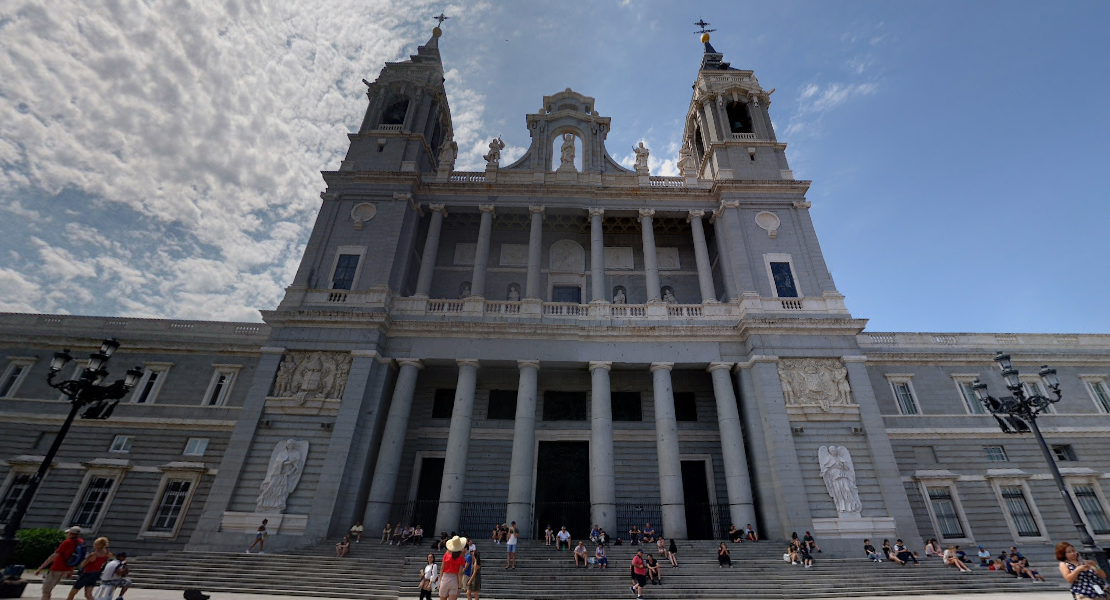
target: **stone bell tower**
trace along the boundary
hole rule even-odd
[[[363,80],[367,85],[368,108],[358,133],[349,135],[351,145],[339,171],[383,171],[420,172],[435,171],[441,160],[453,163],[456,151],[452,141],[453,135],[450,112],[444,88],[444,76],[438,44],[442,29],[435,27],[429,41],[406,61],[388,63],[373,83]]]
[[[764,91],[752,71],[732,68],[709,42],[709,33],[704,33],[701,38],[705,48],[686,119],[680,161],[683,176],[688,178],[758,180],[794,179],[785,155],[786,144],[777,141],[768,112],[772,90]]]

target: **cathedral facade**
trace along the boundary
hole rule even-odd
[[[135,549],[242,550],[263,518],[269,520],[268,550],[297,549],[343,533],[357,521],[375,533],[388,523],[420,524],[428,535],[448,530],[484,536],[495,524],[515,521],[527,537],[564,526],[579,538],[595,523],[615,537],[648,523],[667,538],[721,539],[731,524],[777,540],[810,530],[827,550],[856,554],[863,538],[902,538],[918,550],[926,538],[967,545],[1042,547],[1075,533],[1033,438],[1005,435],[974,397],[970,382],[980,378],[998,392],[1005,387],[990,358],[1001,348],[1028,374],[1047,361],[1058,369],[1064,398],[1040,421],[1083,517],[1098,541],[1110,542],[1106,443],[1110,436],[1110,335],[874,333],[848,311],[823,259],[806,197],[810,181],[795,180],[767,112],[772,100],[751,71],[734,68],[706,41],[685,124],[680,177],[652,177],[641,145],[634,170],[622,167],[605,149],[610,125],[592,98],[568,89],[543,98],[541,110],[525,118],[532,145],[519,160],[502,165],[500,140],[492,140],[484,172],[458,172],[437,31],[408,61],[389,63],[369,88],[366,116],[338,170],[326,172],[322,206],[295,278],[278,307],[263,312],[264,324],[14,314],[0,315],[0,522],[9,517],[68,409],[45,381],[50,355],[59,348],[94,349],[107,336],[124,343],[113,363],[143,365],[144,376],[108,420],[77,422],[31,505],[24,526],[82,526]],[[1031,393],[1045,393],[1037,376],[1024,380]]]

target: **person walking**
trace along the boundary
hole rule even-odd
[[[506,549],[507,553],[505,570],[511,569],[515,570],[516,553],[518,540],[518,532],[516,522],[513,520],[508,529],[508,537],[506,543]]]
[[[432,600],[432,591],[438,579],[438,567],[436,564],[434,554],[429,553],[427,556],[427,563],[421,572],[421,577],[419,585],[420,592],[419,596],[419,600]]]
[[[125,592],[132,586],[132,581],[128,579],[129,569],[126,552],[121,552],[116,555],[114,560],[108,562],[101,574],[100,587],[96,597],[111,600],[111,595],[115,590],[119,590],[117,600],[123,600]]]
[[[678,558],[677,560],[678,549],[674,537],[670,541],[668,549],[668,557],[673,568],[678,568]]]
[[[1076,600],[1092,600],[1106,597],[1107,584],[1106,580],[1107,574],[1094,562],[1081,559],[1073,545],[1067,542],[1059,542],[1055,548],[1055,556],[1060,561],[1059,566],[1060,574],[1070,586],[1070,590]]]
[[[99,585],[101,573],[108,561],[114,558],[108,550],[109,540],[105,536],[95,539],[93,552],[88,554],[78,566],[79,574],[66,600],[74,600],[80,590],[84,590],[84,596],[86,600],[93,600],[93,590]]]
[[[73,572],[75,566],[85,559],[84,540],[80,538],[81,528],[76,525],[66,530],[67,538],[61,542],[57,548],[41,565],[35,572],[36,576],[49,567],[48,571],[42,582],[42,600],[51,600],[51,594],[54,587]]]
[[[482,582],[481,565],[480,553],[475,546],[471,547],[474,548],[470,553],[471,563],[466,585],[466,596],[467,600],[479,600]]]
[[[441,561],[442,566],[439,584],[439,599],[444,600],[457,600],[460,589],[460,570],[465,561],[462,554],[466,547],[465,541],[457,535],[446,541],[446,551]]]
[[[646,580],[647,570],[644,564],[643,557],[643,549],[638,549],[631,562],[631,567],[633,583],[631,587],[631,591],[636,594],[637,600],[642,600],[642,592],[643,588],[646,584]]]
[[[255,539],[251,545],[246,551],[249,555],[256,545],[259,547],[259,554],[264,554],[264,542],[268,534],[267,527],[268,523],[268,519],[263,519],[256,532]]]

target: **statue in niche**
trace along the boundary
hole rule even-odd
[[[454,167],[453,166],[457,157],[458,148],[457,143],[450,139],[445,139],[440,148],[438,158],[440,168]]]
[[[491,141],[489,145],[489,154],[482,156],[487,162],[487,168],[497,168],[499,164],[500,153],[506,146],[499,135],[499,137]]]
[[[635,162],[634,169],[638,175],[649,175],[649,168],[648,164],[649,154],[649,149],[644,144],[641,140],[637,146],[632,148],[635,154]]]
[[[624,287],[619,286],[614,289],[613,300],[613,304],[617,304],[622,305],[627,304],[627,299]]]
[[[834,501],[838,512],[842,514],[847,513],[859,516],[862,506],[858,492],[854,467],[848,448],[841,446],[821,446],[818,451],[818,455],[822,476],[828,492]]]
[[[662,297],[663,301],[667,304],[678,304],[678,301],[673,292],[672,288],[668,286],[664,286],[661,291],[662,291]]]
[[[846,406],[852,404],[851,389],[847,379],[847,371],[839,360],[831,359],[801,358],[779,360],[778,371],[786,405],[815,405],[827,412],[834,406]]]
[[[575,136],[571,133],[565,133],[562,137],[564,141],[561,147],[560,165],[559,170],[567,169],[574,170],[575,149],[574,144]]]
[[[291,354],[287,354],[279,366],[276,376],[272,392],[272,396],[277,397],[285,397],[292,395],[291,389],[292,381],[296,367],[296,361]]]
[[[458,299],[465,299],[471,295],[471,282],[465,281],[460,284]]]
[[[515,302],[520,300],[520,287],[517,283],[513,283],[508,286],[507,300]]]
[[[351,359],[350,354],[337,352],[291,352],[285,357],[278,370],[272,392],[273,397],[295,399],[298,406],[302,405],[309,399],[341,398],[349,371]]]
[[[288,496],[296,487],[302,474],[310,442],[303,440],[287,439],[277,443],[270,459],[265,478],[260,487],[260,493],[256,502],[256,513],[281,513],[285,511]]]

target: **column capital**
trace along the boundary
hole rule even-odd
[[[529,367],[534,368],[538,370],[540,367],[540,360],[517,360],[518,368],[524,368]]]
[[[731,370],[735,363],[731,362],[711,362],[706,370],[706,371],[711,373],[720,370]]]
[[[408,366],[412,366],[418,369],[423,369],[424,365],[420,359],[410,358],[397,358],[396,361],[400,367]]]
[[[726,208],[739,208],[740,204],[740,200],[721,200],[720,207],[722,210]]]
[[[480,365],[478,359],[474,358],[464,358],[462,359],[456,359],[456,363],[460,368],[469,366],[477,369]]]
[[[696,219],[701,220],[705,214],[705,210],[690,210],[686,220],[688,223]]]
[[[495,208],[494,204],[480,204],[478,206],[480,213],[491,213],[491,216],[496,217]]]
[[[607,371],[610,371],[612,367],[612,361],[589,361],[589,369],[591,372],[596,369],[603,369]]]
[[[674,363],[666,362],[653,362],[650,366],[650,371],[654,372],[658,370],[663,370],[670,371],[674,368]]]
[[[645,217],[650,218],[654,217],[655,213],[655,209],[639,209],[638,213],[641,220],[645,218]]]
[[[539,205],[531,205],[529,208],[530,215],[531,214],[539,213],[541,216],[545,216],[545,206]]]
[[[604,217],[605,210],[602,208],[589,208],[588,211],[590,218],[597,216],[598,217]]]
[[[428,209],[434,212],[439,212],[446,216],[448,215],[447,210],[444,204],[430,204]]]

